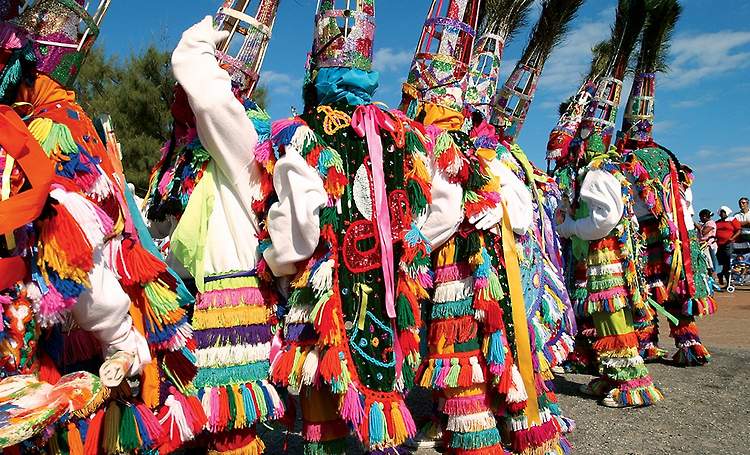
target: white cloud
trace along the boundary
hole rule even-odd
[[[300,92],[302,88],[302,78],[296,78],[288,74],[277,72],[271,70],[267,70],[261,72],[260,79],[260,83],[267,87],[268,87],[269,93],[279,95],[289,95]]]
[[[746,175],[748,167],[750,169],[750,146],[738,146],[719,150],[711,147],[698,150],[695,155],[698,159],[695,165],[695,169],[702,173],[721,171],[723,176],[728,177],[736,175]]]
[[[396,50],[386,47],[375,50],[373,61],[373,68],[380,72],[390,72],[401,73],[405,76],[413,57],[413,52],[406,50]]]
[[[671,48],[671,69],[664,77],[664,86],[668,88],[681,88],[704,80],[709,77],[714,77],[724,74],[746,69],[750,66],[750,32],[742,31],[724,30],[720,31],[688,35],[683,34],[674,38]]]

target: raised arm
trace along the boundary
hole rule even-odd
[[[319,212],[326,205],[328,197],[318,172],[310,166],[300,154],[304,136],[309,129],[304,126],[298,128],[290,144],[286,147],[285,155],[280,158],[275,165],[273,180],[278,199],[269,210],[267,225],[272,245],[264,251],[263,255],[275,276],[293,275],[296,271],[296,263],[307,259],[312,256],[320,240],[320,227]]]
[[[606,236],[617,226],[623,215],[624,204],[622,198],[622,187],[618,180],[607,171],[596,169],[588,172],[581,186],[580,197],[588,205],[589,215],[584,218],[576,220],[567,217],[563,223],[558,226],[558,233],[563,237],[569,237],[576,236],[584,240],[597,240]]]
[[[215,57],[216,43],[227,36],[227,32],[220,32],[213,29],[211,17],[206,17],[202,21],[185,31],[172,56],[172,64],[174,75],[186,92],[190,106],[195,116],[198,134],[203,145],[215,161],[220,171],[228,177],[243,201],[247,201],[246,208],[249,214],[252,195],[250,182],[259,172],[251,155],[257,143],[257,134],[241,103],[232,92],[230,75],[220,67]]]

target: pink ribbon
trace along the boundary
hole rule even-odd
[[[366,137],[372,168],[377,223],[373,223],[377,228],[380,244],[382,269],[384,278],[386,314],[392,319],[396,318],[394,294],[395,290],[393,258],[393,243],[391,225],[383,167],[383,155],[382,144],[379,134],[380,128],[390,131],[394,131],[396,127],[395,121],[377,106],[370,104],[358,106],[352,116],[351,127],[361,137]]]

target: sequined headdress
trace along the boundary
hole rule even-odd
[[[311,69],[329,67],[343,67],[352,68],[368,71],[372,70],[373,43],[375,28],[375,0],[319,0],[315,21],[313,47],[310,64]]]
[[[504,37],[493,32],[489,26],[476,43],[469,70],[467,89],[465,97],[466,104],[481,112],[485,119],[489,118],[498,83],[500,67],[505,41]]]
[[[219,61],[229,72],[233,80],[244,94],[251,94],[258,81],[260,69],[262,65],[271,36],[280,0],[259,0],[255,16],[248,15],[253,0],[226,0],[215,15],[215,22],[218,30],[225,30],[230,32],[229,37],[217,45],[217,57]]]
[[[433,0],[423,27],[420,39],[411,66],[407,81],[403,87],[404,98],[401,106],[408,109],[408,105],[415,101],[435,104],[458,111],[463,109],[465,92],[467,87],[467,73],[472,54],[479,12],[480,0]]]
[[[110,4],[110,0],[98,0],[95,8],[89,5],[88,9],[83,7],[83,0],[28,0],[24,10],[15,22],[29,34],[32,41],[37,60],[37,70],[45,74],[66,87],[70,87],[74,81],[84,60],[99,34],[99,27]]]

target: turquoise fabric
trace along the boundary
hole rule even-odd
[[[342,101],[349,105],[355,106],[365,104],[371,104],[373,95],[378,86],[379,73],[375,71],[364,71],[359,69],[339,67],[321,68],[318,72],[315,81],[318,105],[327,105]]]

